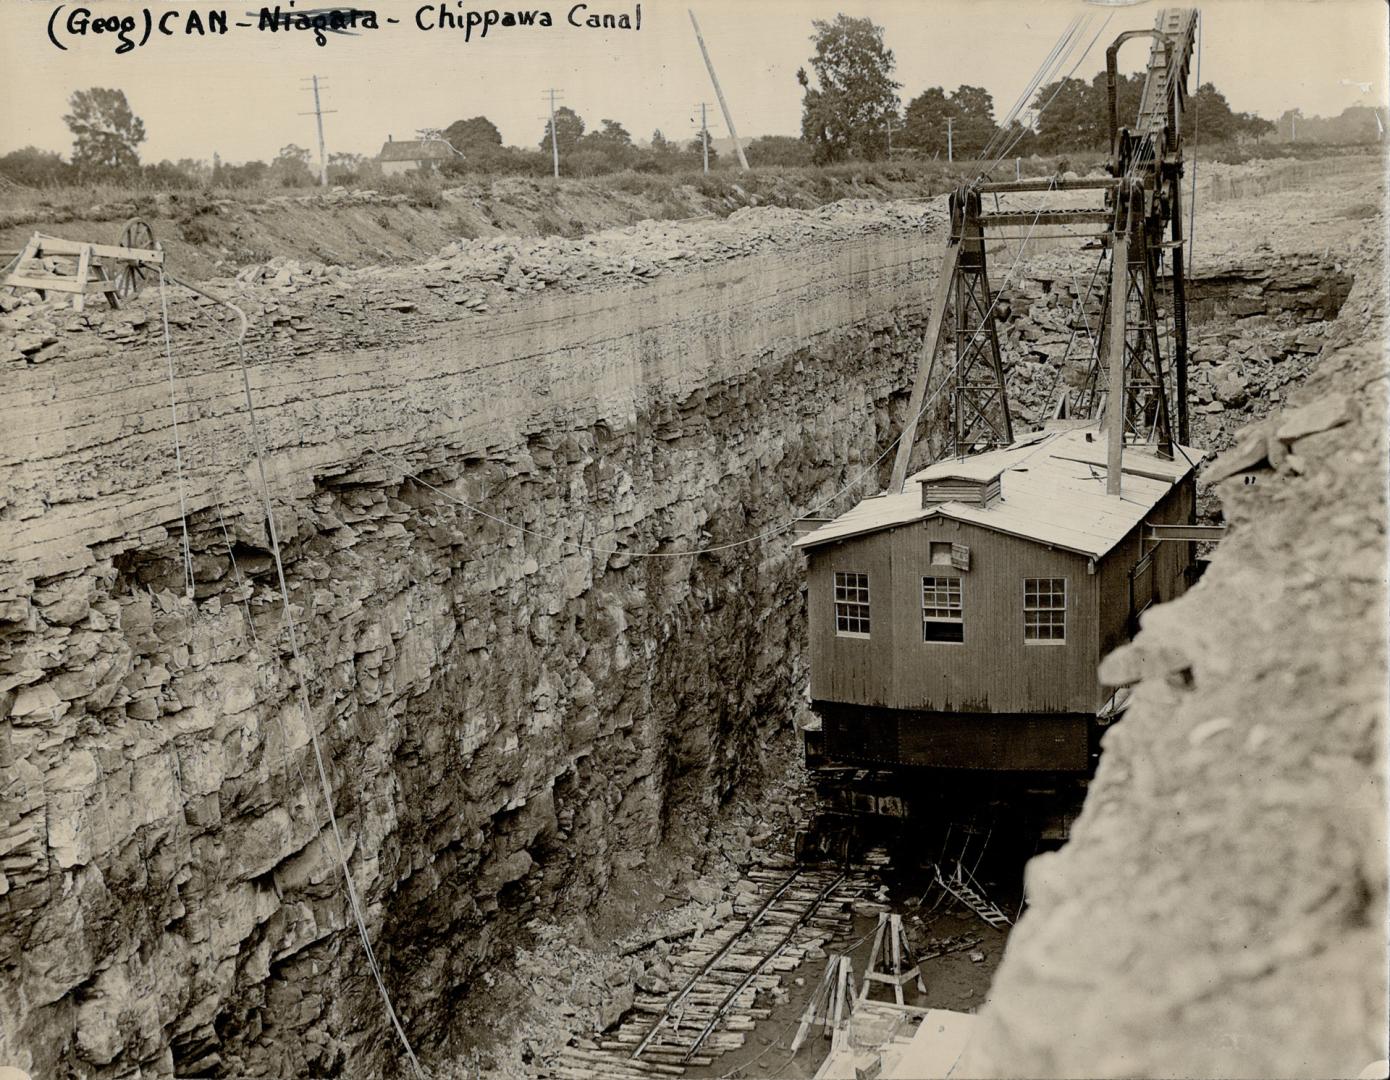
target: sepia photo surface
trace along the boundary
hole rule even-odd
[[[1101,1077],[1387,1077],[1385,191],[1389,9],[1377,0],[1213,0],[1192,8],[1122,0],[601,0],[519,8],[454,0],[211,4],[0,2],[0,1080],[169,1077],[634,1080]]]

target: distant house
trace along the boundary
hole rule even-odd
[[[433,169],[441,162],[453,156],[451,148],[440,140],[409,140],[395,141],[390,136],[383,146],[378,159],[384,175],[398,175],[421,167]]]

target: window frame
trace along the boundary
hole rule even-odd
[[[1023,632],[1025,645],[1067,645],[1067,613],[1069,609],[1069,581],[1067,577],[1025,577],[1023,581]],[[1029,632],[1041,629],[1051,631],[1060,629],[1060,636],[1032,636]],[[1030,625],[1030,616],[1049,616],[1046,624],[1039,621]],[[1045,598],[1050,601],[1059,595],[1057,587],[1060,583],[1060,604],[1040,602]],[[1053,615],[1060,615],[1060,623],[1052,620]],[[1028,600],[1032,593],[1033,601]]]
[[[835,633],[839,637],[865,640],[870,638],[872,630],[870,576],[868,572],[848,570],[833,570],[832,575],[832,599]],[[852,624],[863,625],[863,630],[844,628]]]
[[[923,575],[921,579],[922,583],[921,602],[922,640],[923,644],[964,644],[963,593],[963,580],[961,576]],[[946,627],[959,627],[959,637],[927,637],[928,624]],[[927,605],[928,582],[932,582],[933,600],[946,599],[944,606],[939,604]],[[955,615],[926,614],[929,610],[934,612],[955,611]]]

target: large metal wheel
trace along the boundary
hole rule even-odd
[[[152,268],[133,262],[123,262],[116,275],[117,296],[121,299],[128,299],[137,295],[147,283],[157,278],[157,272]],[[125,223],[118,242],[120,247],[149,250],[159,249],[151,227],[142,219],[134,218]]]

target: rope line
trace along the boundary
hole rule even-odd
[[[286,627],[298,683],[298,698],[313,749],[319,780],[349,903],[370,970],[378,989],[391,1024],[404,1049],[416,1080],[424,1080],[425,1076],[392,1003],[372,947],[356,886],[351,875],[341,831],[333,803],[331,786],[308,693],[308,668],[300,651],[267,476],[265,471],[263,446],[254,405],[245,353],[244,342],[248,323],[244,312],[234,305],[170,275],[171,280],[232,310],[240,318],[241,330],[236,340],[237,351],[258,473]]]
[[[1113,16],[1113,10],[1108,15],[1087,46],[1074,63],[1062,80],[1057,80],[1058,84],[1053,92],[1038,110],[1030,123],[1035,124],[1059,94],[1066,82],[1073,76],[1080,65],[1090,53]],[[1020,131],[1004,148],[981,176],[977,178],[977,183],[987,179],[999,165],[1012,151],[1027,131]]]
[[[360,900],[347,860],[346,849],[332,799],[332,791],[308,692],[309,672],[299,645],[270,490],[264,463],[264,450],[250,382],[244,344],[249,322],[244,312],[235,305],[169,273],[168,280],[231,310],[240,319],[240,332],[234,337],[208,316],[236,346],[247,413],[287,635],[297,677],[297,695],[313,751],[318,777],[349,903],[369,967],[390,1021],[418,1080],[425,1076],[393,1005],[368,934]],[[608,555],[626,554],[632,557],[685,557],[744,546],[780,535],[793,526],[795,521],[742,540],[682,553],[658,552],[644,553],[597,549],[533,531],[471,506],[397,465],[402,473],[439,495],[489,519],[520,532],[540,536],[579,550]],[[841,489],[806,512],[810,514],[827,507],[856,486],[891,454],[909,430],[907,424],[871,464]],[[1003,288],[1012,280],[1021,262],[1026,245],[1042,212],[1040,207],[1020,244],[1019,252],[967,348],[978,338],[998,303]],[[191,551],[187,537],[186,503],[182,491],[181,449],[177,454],[190,597],[192,593]],[[167,296],[163,287],[165,275],[161,269],[161,298],[165,314],[166,353],[173,381],[172,349],[167,318]],[[912,429],[950,382],[945,381],[926,398],[913,421]],[[222,527],[229,554],[235,560],[223,518]],[[373,447],[367,449],[388,463],[393,460]],[[255,633],[247,597],[248,627]]]
[[[182,546],[185,592],[188,599],[193,599],[195,588],[187,516],[187,508],[183,474],[183,461],[178,426],[176,386],[164,270],[161,265],[159,273],[159,290],[161,305],[163,334],[169,377],[173,437],[176,461],[176,473],[182,529]]]

